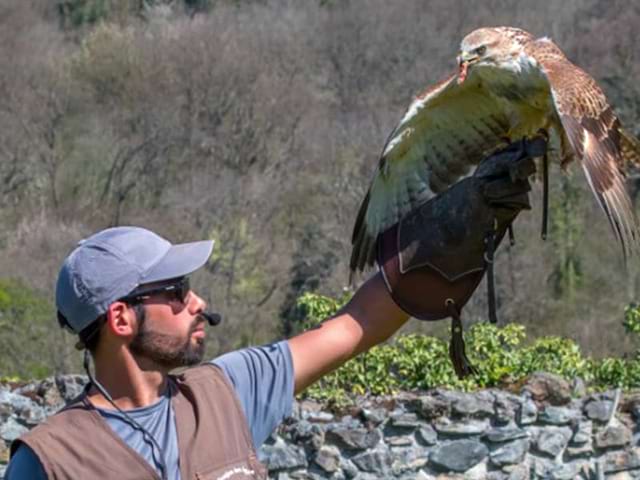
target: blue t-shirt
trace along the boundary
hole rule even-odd
[[[259,347],[253,347],[228,353],[211,361],[223,370],[234,387],[244,411],[251,433],[254,445],[257,449],[284,418],[290,415],[292,406],[294,386],[294,375],[291,355],[287,341]],[[149,406],[128,410],[127,413],[147,430],[164,451],[164,461],[167,467],[169,479],[180,479],[179,466],[179,457],[174,413],[170,400],[175,392],[167,391],[159,401]],[[98,409],[109,425],[127,444],[144,458],[160,473],[159,451],[143,439],[143,433],[129,424],[118,411]],[[29,447],[21,446],[12,458],[5,475],[5,480],[25,479],[46,480],[46,475],[37,457]]]

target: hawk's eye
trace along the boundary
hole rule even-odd
[[[483,45],[475,49],[475,53],[479,56],[481,56],[485,54],[487,49],[486,46]]]

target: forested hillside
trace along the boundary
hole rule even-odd
[[[309,290],[337,297],[347,285],[351,229],[385,139],[415,94],[453,71],[460,38],[478,26],[513,25],[553,39],[575,62],[599,80],[626,127],[640,135],[640,3],[633,0],[552,0],[538,3],[515,0],[279,0],[1,0],[0,9],[0,375],[41,375],[78,368],[72,337],[59,330],[54,316],[53,289],[60,262],[79,239],[107,226],[134,224],[150,228],[176,242],[215,238],[216,250],[209,264],[193,278],[195,287],[225,319],[223,324],[210,332],[210,355],[249,344],[266,342],[297,331],[302,320],[295,300]],[[540,241],[540,183],[534,189],[534,211],[522,214],[516,223],[516,246],[502,245],[498,259],[499,315],[503,322],[520,322],[536,335],[558,334],[571,337],[593,355],[618,355],[632,349],[622,327],[624,307],[640,296],[640,258],[633,258],[625,270],[620,249],[576,164],[564,176],[556,164],[551,169],[551,229],[548,241]],[[465,311],[465,322],[486,319],[486,291],[482,285]],[[430,325],[415,321],[408,329],[441,333],[449,324]],[[639,188],[632,177],[628,183],[634,196]]]

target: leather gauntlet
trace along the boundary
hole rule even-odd
[[[393,300],[410,315],[421,320],[437,320],[452,316],[453,321],[450,353],[458,377],[474,372],[464,353],[460,312],[477,287],[486,271],[490,273],[490,290],[493,284],[493,253],[513,221],[521,210],[530,208],[528,192],[532,189],[527,178],[536,171],[532,158],[542,156],[546,150],[546,141],[540,137],[532,141],[524,140],[514,143],[485,159],[477,168],[474,175],[458,182],[442,193],[420,205],[377,238],[377,262]],[[490,305],[493,299],[490,291]],[[495,320],[495,312],[490,316]]]

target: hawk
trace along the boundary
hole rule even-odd
[[[533,137],[543,131],[549,136],[549,156],[564,169],[575,160],[581,164],[591,189],[607,217],[626,258],[636,248],[639,237],[638,222],[625,187],[625,174],[627,165],[640,163],[640,142],[624,130],[596,81],[584,71],[570,62],[559,48],[548,38],[536,38],[524,30],[508,27],[476,29],[462,40],[458,59],[459,71],[416,97],[386,142],[374,177],[358,213],[352,237],[351,272],[373,265],[377,237],[420,203],[436,195],[472,172],[482,159],[510,141]]]

